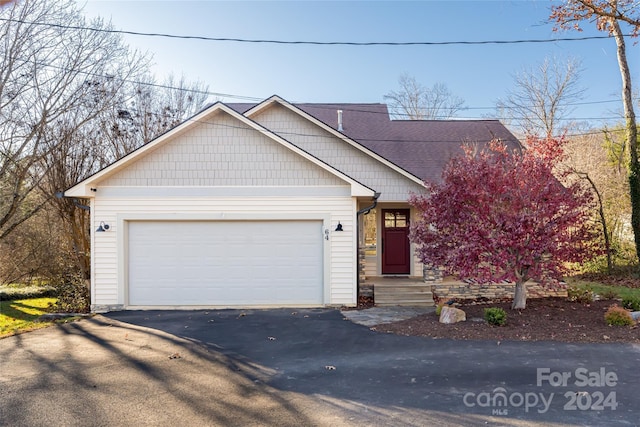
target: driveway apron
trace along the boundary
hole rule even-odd
[[[471,426],[474,420],[485,420],[479,424],[506,425],[531,422],[564,425],[640,425],[640,346],[621,344],[570,344],[551,342],[458,341],[382,334],[347,320],[338,309],[274,309],[266,310],[128,311],[109,313],[108,318],[159,330],[202,344],[231,358],[245,374],[280,390],[355,402],[363,408],[391,408],[410,411],[438,411],[446,421],[448,415],[467,416]]]

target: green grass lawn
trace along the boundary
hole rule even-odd
[[[0,301],[0,337],[7,336],[48,326],[55,322],[52,321],[45,321],[41,322],[37,320],[42,314],[46,313],[49,305],[55,302],[56,298],[36,298],[34,299],[27,299],[8,301]]]
[[[640,288],[632,288],[624,286],[608,285],[597,282],[568,277],[565,282],[570,286],[575,286],[582,289],[588,289],[599,295],[604,295],[610,292],[617,294],[619,299],[633,297],[640,298]]]

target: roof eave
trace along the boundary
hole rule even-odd
[[[146,144],[63,192],[64,197],[91,198],[96,196],[96,183],[116,173],[132,162],[153,150],[166,141],[176,137],[197,124],[216,111],[223,111],[259,132],[284,146],[349,184],[351,188],[351,195],[355,197],[366,196],[372,196],[375,191],[308,153],[244,115],[240,114],[221,102],[217,102],[208,108],[195,115]]]

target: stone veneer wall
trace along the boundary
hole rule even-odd
[[[443,281],[443,277],[442,268],[424,265],[423,268],[423,278],[426,283],[437,283]]]
[[[481,298],[494,299],[513,298],[514,292],[515,284],[511,282],[491,283],[487,284],[467,283],[459,281],[445,282],[440,281],[432,284],[432,290],[434,295],[434,299],[474,299]],[[557,288],[548,288],[540,285],[534,282],[527,282],[526,286],[527,290],[527,298],[556,297],[567,297],[567,292],[565,286]]]
[[[363,284],[364,283],[366,278],[365,274],[366,258],[365,248],[364,247],[360,247],[358,251],[358,269],[359,283]]]

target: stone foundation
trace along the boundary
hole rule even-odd
[[[453,299],[477,299],[481,298],[492,299],[512,299],[514,294],[515,284],[511,282],[491,283],[487,284],[469,283],[458,281],[442,282],[432,284],[434,299],[442,299],[446,300]],[[527,282],[526,286],[527,294],[527,298],[556,297],[567,297],[566,286],[554,288],[548,288],[540,285],[534,282]]]
[[[105,305],[94,304],[92,305],[91,306],[91,312],[94,313],[105,313],[113,311],[120,311],[125,309],[125,306],[123,304]]]
[[[442,282],[443,278],[443,273],[441,268],[437,267],[430,266],[424,265],[423,268],[423,278],[426,283],[433,283]]]

